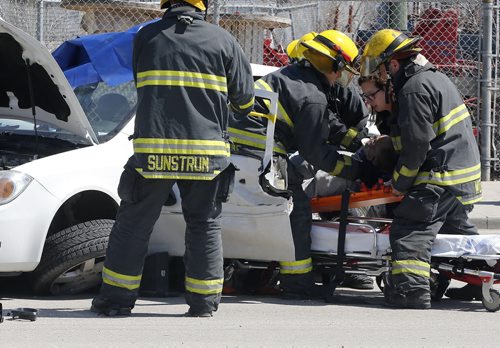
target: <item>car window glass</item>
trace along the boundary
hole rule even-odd
[[[100,143],[108,140],[124,127],[124,125],[128,122],[135,112],[137,99],[135,86],[133,81],[115,86],[110,86],[103,82],[80,86],[74,90],[77,97]]]

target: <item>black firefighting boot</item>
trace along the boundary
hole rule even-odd
[[[91,311],[100,314],[108,316],[131,316],[131,311],[134,307],[134,304],[129,300],[119,300],[113,299],[99,295],[93,299],[91,307]]]
[[[451,288],[446,291],[445,296],[455,300],[468,301],[478,300],[482,300],[482,285],[477,285],[468,284],[460,288]]]
[[[205,310],[207,311],[201,311],[195,310],[192,308],[190,308],[186,314],[187,317],[193,317],[208,318],[213,316],[213,312],[211,311]]]
[[[340,286],[346,288],[358,289],[363,290],[370,290],[374,289],[374,282],[372,278],[366,275],[358,274],[346,274],[343,281]]]
[[[398,308],[415,309],[431,309],[431,298],[430,291],[421,289],[409,292],[403,293],[399,293],[387,286],[384,289],[385,304],[390,307]]]

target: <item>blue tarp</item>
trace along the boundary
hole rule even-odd
[[[110,86],[114,86],[133,80],[132,67],[132,47],[135,34],[145,25],[155,21],[148,22],[135,26],[124,32],[119,32],[89,35],[66,41],[57,48],[53,53],[54,58],[59,64],[70,84],[74,88],[84,85],[103,81]]]

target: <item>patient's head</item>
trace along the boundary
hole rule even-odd
[[[130,107],[127,100],[123,95],[115,93],[108,93],[100,97],[97,103],[96,110],[95,110],[100,119],[107,121],[120,122],[130,110]]]
[[[387,173],[392,173],[396,164],[397,160],[397,154],[394,148],[390,137],[386,135],[383,135],[376,137],[369,140],[364,147],[364,151],[367,158],[378,168],[383,171]]]

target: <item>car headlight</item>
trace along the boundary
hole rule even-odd
[[[10,202],[20,195],[26,188],[30,184],[33,179],[31,176],[19,172],[8,170],[10,171],[0,171],[0,205],[2,205]]]

